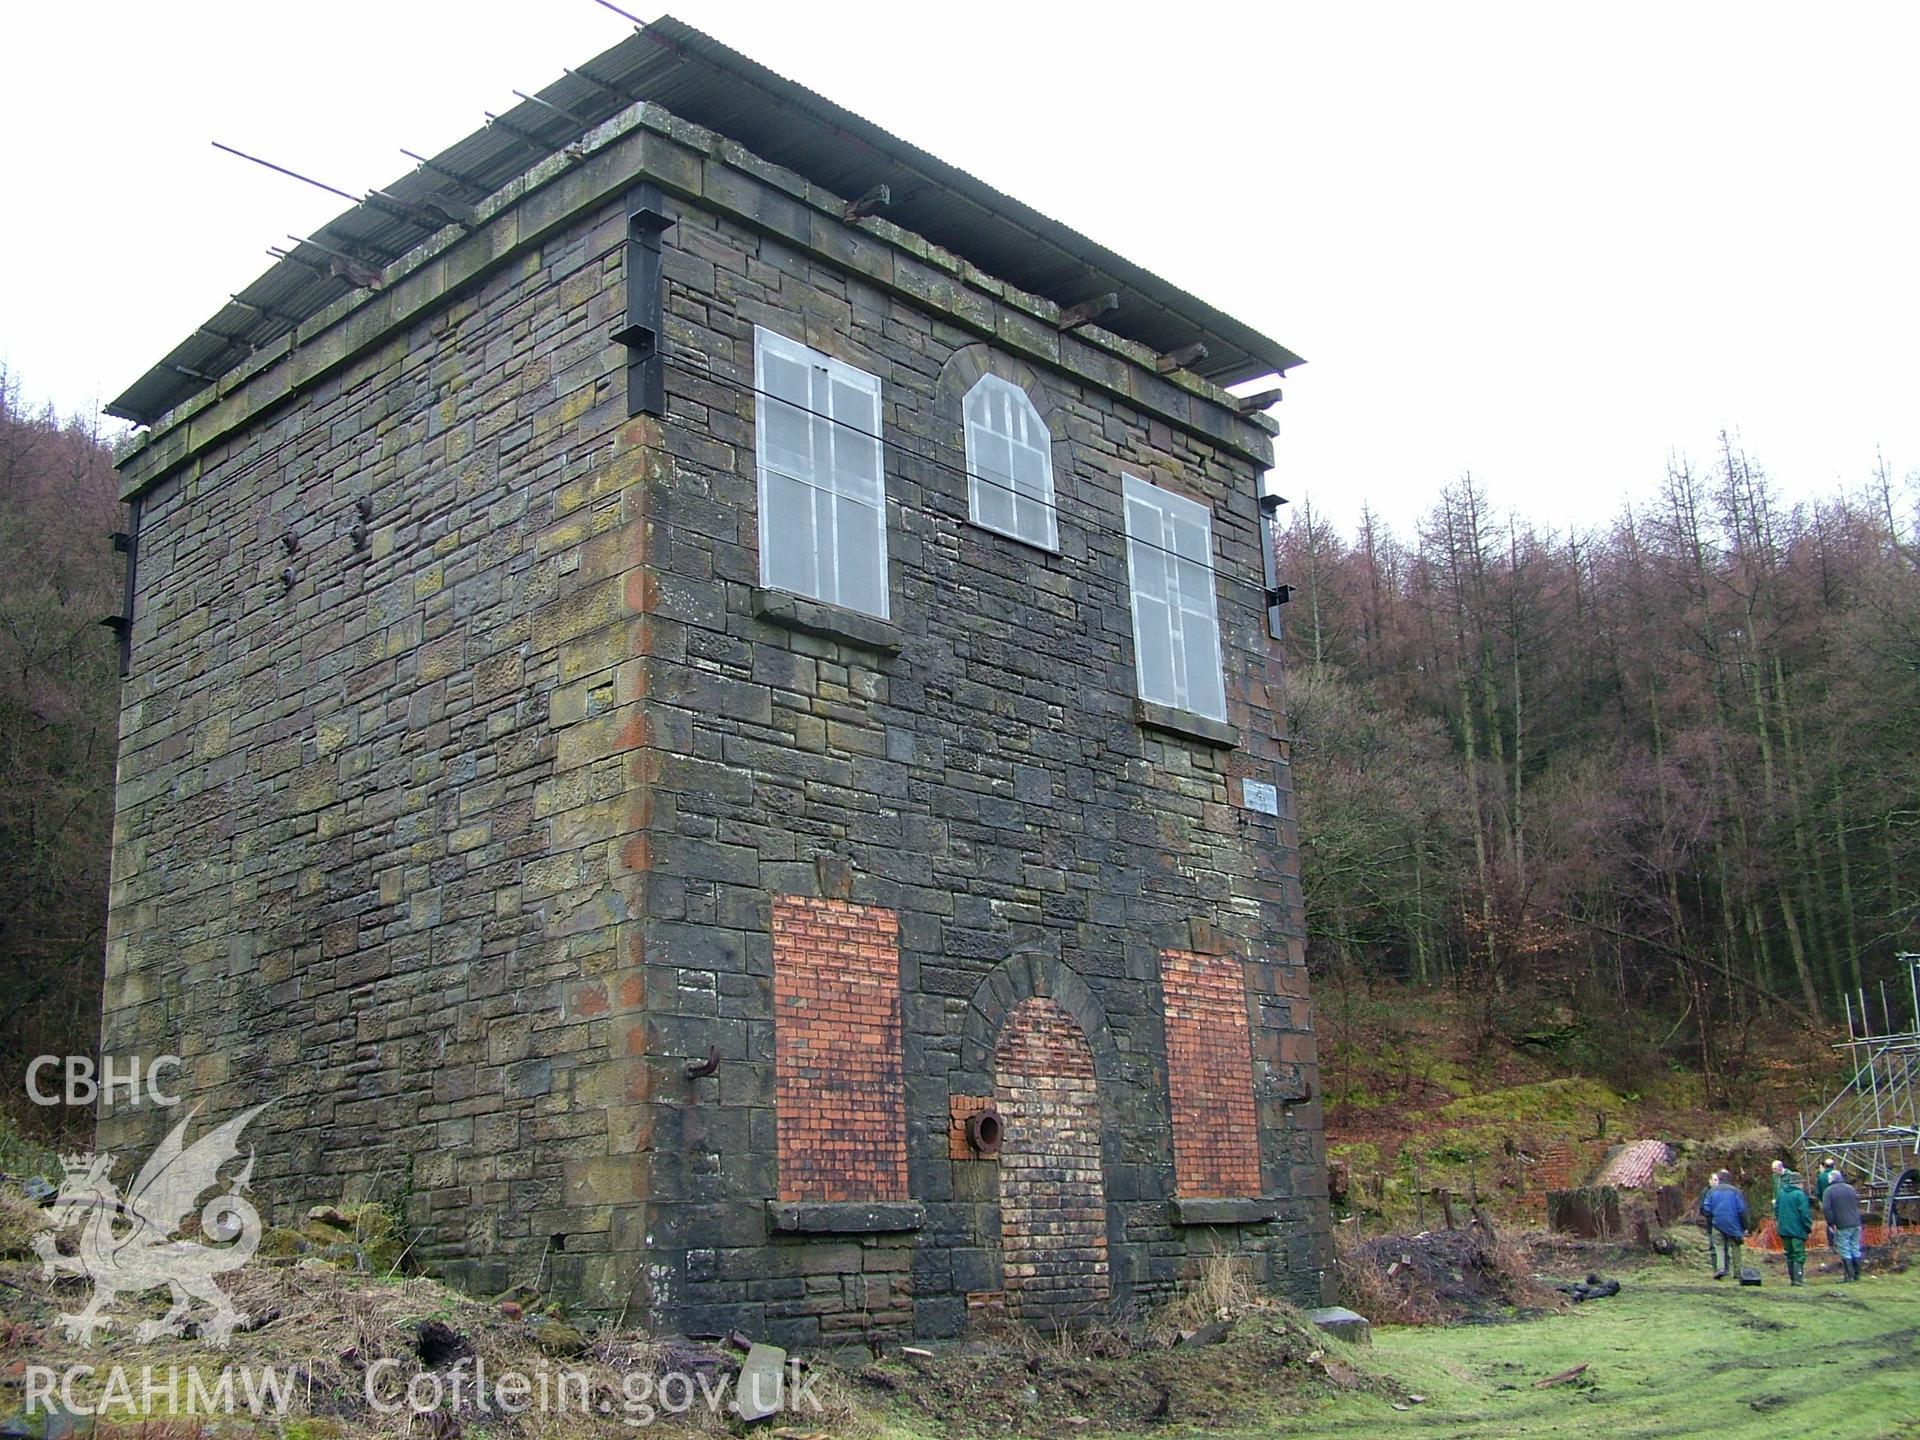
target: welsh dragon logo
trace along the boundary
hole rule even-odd
[[[123,1198],[110,1176],[115,1158],[110,1153],[64,1156],[65,1177],[51,1208],[54,1230],[44,1231],[34,1241],[47,1278],[63,1271],[92,1279],[94,1290],[84,1310],[59,1315],[69,1339],[85,1344],[114,1322],[103,1313],[123,1294],[137,1294],[164,1286],[171,1290],[172,1306],[163,1318],[141,1323],[135,1333],[140,1342],[181,1334],[195,1300],[212,1310],[198,1319],[199,1333],[218,1347],[227,1347],[234,1329],[247,1321],[215,1281],[220,1273],[239,1268],[254,1254],[261,1236],[261,1221],[253,1205],[239,1193],[248,1188],[254,1160],[251,1150],[240,1173],[199,1211],[199,1241],[176,1237],[192,1217],[201,1195],[221,1184],[219,1170],[239,1155],[239,1135],[265,1105],[253,1107],[187,1146],[184,1133],[199,1109],[189,1112],[153,1153]],[[75,1256],[59,1254],[55,1233],[79,1225]]]

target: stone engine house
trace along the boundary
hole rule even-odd
[[[176,1054],[204,1122],[271,1100],[250,1131],[263,1212],[376,1194],[402,1206],[417,1260],[481,1293],[526,1281],[670,1331],[745,1330],[786,1344],[957,1334],[988,1316],[1047,1322],[1122,1314],[1165,1296],[1219,1247],[1244,1253],[1263,1284],[1316,1303],[1330,1286],[1325,1173],[1262,486],[1274,424],[1221,387],[1283,372],[1296,356],[1137,266],[669,18],[634,35],[303,241],[110,407],[144,426],[123,448],[129,582],[104,1044],[114,1056]],[[101,1142],[125,1153],[156,1140],[181,1112],[105,1111]]]

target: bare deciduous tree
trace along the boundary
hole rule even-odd
[[[0,1047],[19,1064],[31,1054],[89,1052],[96,1046],[110,855],[119,689],[117,641],[99,622],[120,608],[120,570],[108,540],[120,516],[110,458],[93,427],[25,406],[17,379],[0,369],[0,887]]]

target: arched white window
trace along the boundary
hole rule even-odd
[[[1025,390],[991,373],[979,378],[964,399],[964,420],[971,518],[975,523],[1049,550],[1058,549],[1051,453],[1051,437]]]

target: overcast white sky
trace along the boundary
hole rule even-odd
[[[1350,520],[1364,497],[1399,525],[1420,514],[1439,485],[1470,468],[1502,503],[1549,524],[1598,522],[1657,484],[1670,450],[1707,454],[1720,427],[1734,428],[1792,497],[1864,479],[1881,448],[1898,472],[1920,467],[1920,217],[1914,95],[1920,5],[1268,3],[1158,7],[980,3],[969,7],[675,0],[679,17],[1126,254],[1306,355],[1280,408],[1279,489]],[[213,150],[216,138],[357,193],[404,172],[401,145],[428,155],[626,35],[627,23],[588,0],[141,4],[96,0],[12,8],[0,60],[0,130],[8,135],[8,222],[0,228],[0,355],[33,395],[74,411],[108,401],[269,263],[263,248],[323,224],[343,202]]]

